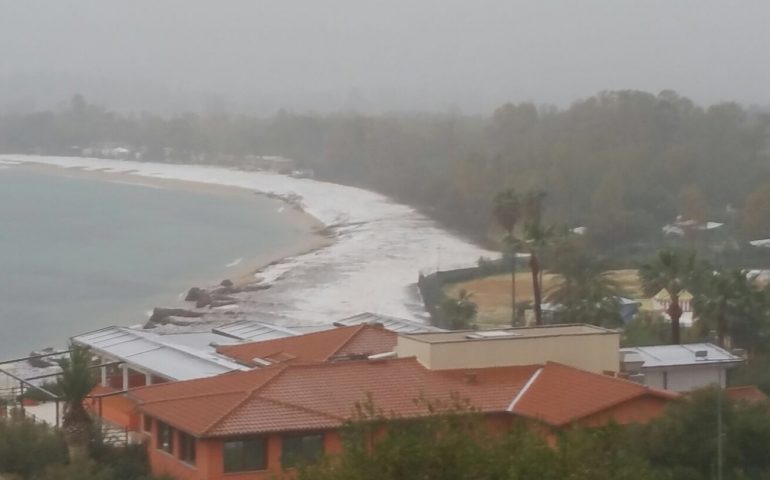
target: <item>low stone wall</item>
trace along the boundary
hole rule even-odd
[[[443,290],[446,285],[462,282],[493,275],[510,272],[510,259],[490,260],[480,259],[477,266],[448,270],[429,272],[421,272],[418,281],[418,287],[424,304],[431,317],[431,323],[435,326],[447,329],[447,324],[440,311],[440,303],[447,298]]]

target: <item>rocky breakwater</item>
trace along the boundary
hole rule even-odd
[[[165,325],[175,325],[181,327],[189,327],[194,325],[211,323],[213,311],[219,311],[226,316],[234,316],[236,312],[226,307],[238,305],[238,299],[232,296],[240,293],[261,291],[270,288],[270,284],[264,284],[258,281],[237,285],[229,279],[225,279],[217,286],[208,288],[194,287],[190,288],[184,300],[192,304],[191,308],[170,308],[156,307],[143,328],[150,329]]]

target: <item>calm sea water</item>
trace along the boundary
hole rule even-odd
[[[293,243],[306,233],[280,215],[278,202],[256,196],[252,198],[119,183],[35,173],[16,169],[0,169],[0,359],[28,353],[31,349],[64,344],[69,336],[113,324],[136,324],[146,320],[146,312],[154,306],[176,304],[180,293],[194,285],[224,279],[226,266],[239,259],[270,253]]]

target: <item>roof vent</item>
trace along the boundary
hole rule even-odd
[[[708,351],[706,350],[696,350],[695,353],[696,360],[705,360],[708,356]]]

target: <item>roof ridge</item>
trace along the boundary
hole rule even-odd
[[[202,429],[202,435],[206,434],[249,400],[262,388],[280,375],[286,368],[286,366],[282,366],[275,368],[275,373],[268,378],[268,379],[252,389],[242,391],[245,395],[243,399],[230,409],[215,419],[208,425]]]
[[[635,388],[634,392],[629,391],[628,395],[624,395],[617,399],[612,401],[600,404],[589,410],[581,416],[571,418],[567,421],[557,424],[559,426],[567,424],[580,418],[584,418],[606,409],[620,404],[637,397],[650,394],[655,395],[676,397],[676,394],[665,391],[663,391],[639,384],[629,380],[613,376],[596,374],[592,372],[588,372],[583,370],[556,362],[548,361],[546,365],[551,364],[588,374],[597,375],[605,380],[623,384]]]
[[[308,412],[319,414],[333,419],[338,420],[344,421],[346,419],[318,410],[312,409],[308,407],[303,406],[287,402],[282,401],[265,396],[259,395],[257,398],[271,402],[281,405],[287,406]]]
[[[324,361],[328,361],[330,359],[343,349],[347,345],[366,329],[371,326],[365,323],[363,323],[354,327],[352,333],[347,338],[343,340],[341,344],[334,349],[329,355],[324,358]],[[340,328],[347,328],[345,327],[337,327]]]
[[[147,405],[153,405],[173,401],[204,398],[207,397],[212,397],[228,395],[244,394],[248,393],[242,390],[233,390],[235,391],[221,392],[214,392],[184,395],[180,395],[158,399],[143,401],[139,400],[140,405],[144,406]]]
[[[532,385],[539,377],[542,372],[544,367],[541,367],[536,370],[530,376],[525,384],[521,388],[514,397],[511,402],[507,410],[508,411],[513,412],[516,405],[527,392]]]
[[[143,386],[133,390],[150,390],[154,387],[157,389],[166,386],[176,385],[180,383],[193,382],[202,380],[215,379],[226,375],[239,374],[245,375],[252,373],[270,371],[276,371],[269,378],[260,384],[260,386],[270,381],[281,371],[287,367],[284,365],[277,365],[269,367],[244,371],[228,372],[228,373],[200,379],[193,379],[180,382],[175,382]],[[138,399],[142,405],[155,404],[170,401],[182,400],[194,398],[200,398],[230,394],[243,393],[248,395],[252,393],[255,389],[247,389],[241,388],[225,392],[219,391],[205,393],[185,394],[179,394],[161,399],[144,401]],[[135,398],[137,397],[131,395],[133,391],[129,390],[128,394]]]

